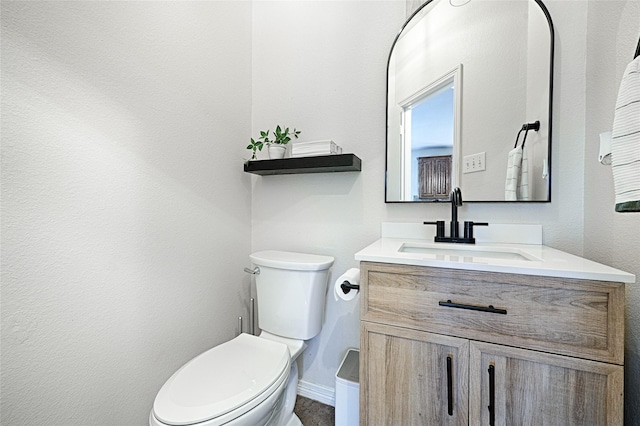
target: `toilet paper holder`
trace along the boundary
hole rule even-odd
[[[360,288],[360,286],[356,284],[352,284],[348,281],[345,280],[340,286],[340,287],[344,294],[348,294],[352,289],[355,290],[359,290]]]

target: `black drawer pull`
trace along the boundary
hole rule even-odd
[[[488,407],[489,415],[489,426],[495,426],[495,368],[493,365],[489,365],[488,371],[489,377],[489,403]]]
[[[447,359],[447,389],[448,411],[448,415],[451,416],[453,415],[453,387],[452,356],[448,354]]]
[[[495,308],[492,304],[487,307],[454,303],[450,300],[445,301],[447,302],[440,301],[439,306],[449,307],[453,308],[473,310],[479,311],[507,315],[507,310],[505,309]]]

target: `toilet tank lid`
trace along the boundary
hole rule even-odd
[[[279,269],[313,271],[330,269],[334,261],[333,257],[329,256],[273,250],[255,252],[250,255],[250,259],[255,265],[275,268]]]

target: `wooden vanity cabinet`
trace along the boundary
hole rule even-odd
[[[618,283],[365,262],[361,262],[361,329],[360,424],[368,426],[383,425],[623,425],[624,284]]]

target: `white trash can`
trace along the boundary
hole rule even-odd
[[[358,426],[359,422],[359,350],[355,349],[348,349],[336,374],[335,397],[335,426]]]

